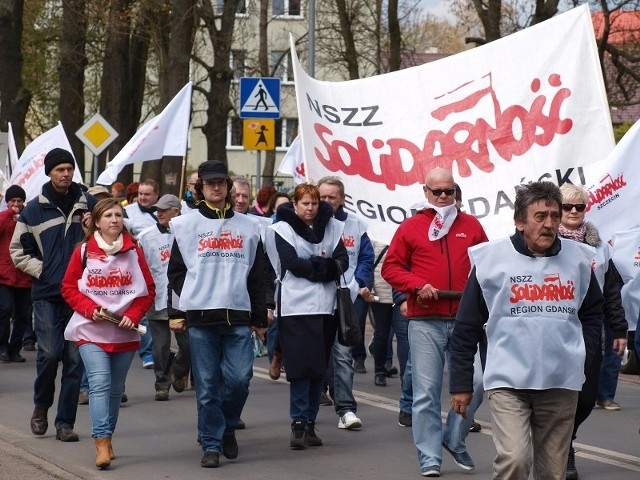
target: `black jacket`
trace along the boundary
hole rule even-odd
[[[461,299],[450,344],[451,360],[450,393],[473,392],[473,376],[474,372],[473,363],[478,343],[482,340],[484,325],[488,319],[488,308],[476,276],[476,270],[474,266],[471,273]],[[595,275],[591,271],[591,278],[587,293],[578,311],[578,316],[582,324],[586,353],[585,365],[590,364],[596,353],[601,347],[601,333],[603,322],[603,307],[604,299]],[[531,257],[535,256],[527,248],[524,238],[520,232],[516,232],[510,239],[517,253]],[[561,249],[561,241],[557,238],[545,256],[557,256]]]

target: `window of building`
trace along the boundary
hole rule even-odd
[[[224,5],[227,0],[214,0],[214,11],[215,15],[221,15],[224,9]],[[240,0],[237,6],[236,13],[238,15],[243,15],[247,13],[246,2],[248,1],[244,0]]]
[[[247,54],[246,50],[231,50],[230,66],[233,72],[234,80],[237,81],[241,78],[246,76],[246,58]]]
[[[275,121],[276,128],[275,137],[276,148],[284,147],[285,148],[290,146],[293,140],[298,134],[298,118],[282,118]]]
[[[227,147],[243,147],[243,120],[239,117],[231,117],[228,119],[227,142]]]
[[[272,12],[273,16],[294,16],[298,17],[301,16],[301,0],[272,0]]]
[[[294,77],[292,64],[289,52],[279,51],[271,51],[270,64],[270,68],[273,77],[279,78],[283,81],[281,82],[290,83],[294,81]]]

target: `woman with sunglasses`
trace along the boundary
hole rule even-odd
[[[599,405],[606,406],[618,405],[613,401],[620,363],[620,357],[623,353],[626,345],[627,325],[620,295],[622,280],[612,261],[609,243],[601,239],[596,228],[592,223],[585,221],[586,207],[588,200],[588,194],[582,187],[570,184],[565,184],[560,188],[563,198],[561,223],[559,229],[559,235],[563,238],[585,243],[597,249],[593,265],[594,272],[604,295],[605,361],[603,365],[602,351],[598,350],[591,363],[585,365],[585,382],[579,396],[574,422],[573,439],[575,439],[579,425],[587,419],[597,400]],[[570,447],[568,460],[566,480],[578,480],[578,475],[575,465],[575,458],[573,446]],[[608,394],[611,398],[600,398],[599,383],[612,385]]]

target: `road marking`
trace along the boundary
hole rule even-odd
[[[577,457],[584,458],[601,463],[633,471],[640,472],[640,457],[585,444],[573,442]],[[353,390],[354,397],[360,403],[390,411],[399,412],[398,399],[393,399],[379,395],[357,390]],[[268,375],[268,369],[254,366],[254,376],[272,381]],[[491,423],[480,421],[482,429],[479,433],[492,436]],[[278,382],[286,383],[285,375],[283,374]],[[441,412],[442,419],[445,420],[448,412]]]

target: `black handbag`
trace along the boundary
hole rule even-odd
[[[338,340],[341,345],[349,347],[357,346],[362,340],[362,334],[353,303],[351,299],[349,288],[341,286],[340,282],[336,281],[337,288],[336,295],[336,300],[338,323]]]

